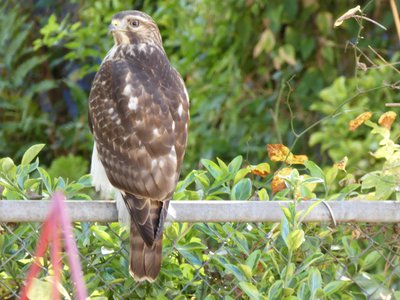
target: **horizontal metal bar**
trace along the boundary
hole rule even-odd
[[[291,201],[171,201],[167,220],[179,222],[279,222],[283,216],[282,206],[287,206]],[[328,201],[334,219],[338,222],[361,222],[384,223],[395,223],[400,222],[400,202],[394,201]],[[0,200],[0,223],[11,222],[41,222],[46,218],[51,201],[19,200]],[[77,201],[69,200],[67,204],[72,221],[93,222],[114,222],[118,219],[116,206],[114,201]],[[303,221],[308,222],[331,222],[332,217],[326,204],[319,203]],[[305,201],[297,204],[297,210],[305,210],[315,202]]]

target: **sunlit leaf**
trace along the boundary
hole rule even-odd
[[[251,166],[250,168],[250,172],[253,174],[257,175],[261,177],[266,177],[270,172],[270,167],[268,163],[261,163],[255,166]]]
[[[372,113],[370,112],[365,112],[361,114],[354,119],[349,122],[349,129],[350,131],[354,131],[361,125],[366,121],[370,119],[372,115]]]
[[[21,163],[23,165],[29,164],[39,153],[43,148],[46,145],[44,144],[37,144],[32,146],[24,153]]]
[[[290,232],[287,238],[287,245],[290,251],[293,251],[299,248],[305,240],[304,235],[304,231],[300,229],[296,229],[296,230]]]
[[[286,161],[291,153],[289,149],[285,146],[281,144],[267,144],[267,149],[269,157],[271,160],[277,162]]]
[[[390,130],[393,123],[397,116],[397,114],[396,113],[392,111],[388,111],[381,115],[378,121],[378,124]]]
[[[29,299],[34,300],[49,300],[53,299],[52,290],[52,285],[50,282],[37,279],[38,278],[33,278],[32,282],[32,286],[29,290],[28,295]]]
[[[291,173],[293,169],[291,168],[283,168],[275,172],[275,173],[273,178],[271,184],[272,193],[274,194],[286,188],[286,184],[284,179],[281,177],[285,176],[289,176]]]
[[[264,188],[263,188],[258,191],[257,192],[258,198],[261,200],[269,200],[269,196],[267,190]]]
[[[271,160],[271,161],[280,162],[284,162],[288,164],[304,164],[308,159],[309,158],[305,155],[294,155],[290,152],[289,148],[285,146],[282,144],[267,144],[267,148],[268,154]]]
[[[245,177],[246,175],[250,173],[251,170],[250,167],[245,167],[247,168],[240,169],[235,175],[234,180],[234,184],[235,184]]]

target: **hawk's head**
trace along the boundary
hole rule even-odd
[[[160,33],[158,28],[156,24],[152,18],[148,15],[144,13],[139,11],[132,10],[130,11],[123,11],[113,16],[111,24],[109,26],[109,31],[113,34],[116,45],[124,44],[145,43],[155,43],[162,46],[162,41]]]

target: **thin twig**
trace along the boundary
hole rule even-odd
[[[368,21],[380,27],[385,30],[387,30],[387,28],[381,24],[372,19],[369,18],[365,16],[359,15],[354,15],[354,18],[360,18]]]
[[[390,67],[398,73],[400,74],[400,71],[391,64],[389,63],[377,52],[369,45],[368,48],[381,60],[386,64],[384,65],[386,65]]]

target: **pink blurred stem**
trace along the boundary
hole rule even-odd
[[[68,209],[64,202],[65,196],[60,192],[56,192],[52,198],[52,205],[47,218],[43,225],[39,240],[37,251],[33,259],[34,261],[28,272],[26,283],[22,290],[20,300],[28,300],[28,292],[32,285],[33,280],[38,274],[40,270],[40,261],[37,259],[44,256],[50,242],[52,242],[51,253],[50,258],[54,273],[54,280],[52,290],[53,299],[58,300],[60,299],[60,294],[58,290],[58,286],[61,278],[61,259],[60,255],[61,251],[61,233],[63,233],[65,241],[65,245],[73,281],[75,282],[77,298],[75,299],[84,300],[87,298],[87,293],[83,279],[82,272],[76,245],[73,235],[73,232],[70,219],[68,213]]]
[[[53,267],[54,277],[53,275],[52,294],[53,300],[59,300],[60,298],[60,294],[58,290],[58,287],[61,282],[61,243],[60,244],[61,238],[61,233],[59,225],[57,223],[52,233],[52,240],[53,242],[51,252],[51,263]]]
[[[78,300],[85,300],[87,297],[87,293],[83,279],[82,272],[76,245],[73,234],[71,223],[68,212],[68,209],[64,202],[65,196],[60,192],[56,192],[53,197],[58,209],[61,225],[63,233],[65,240],[65,244],[72,275],[72,278],[76,285],[77,297]]]
[[[43,257],[45,253],[49,243],[49,239],[51,230],[53,226],[53,218],[48,218],[43,225],[39,240],[37,249],[35,255],[33,259],[34,261],[30,268],[27,276],[26,283],[22,290],[20,300],[27,300],[28,292],[32,284],[33,280],[39,272],[41,263],[38,259],[39,257]]]

